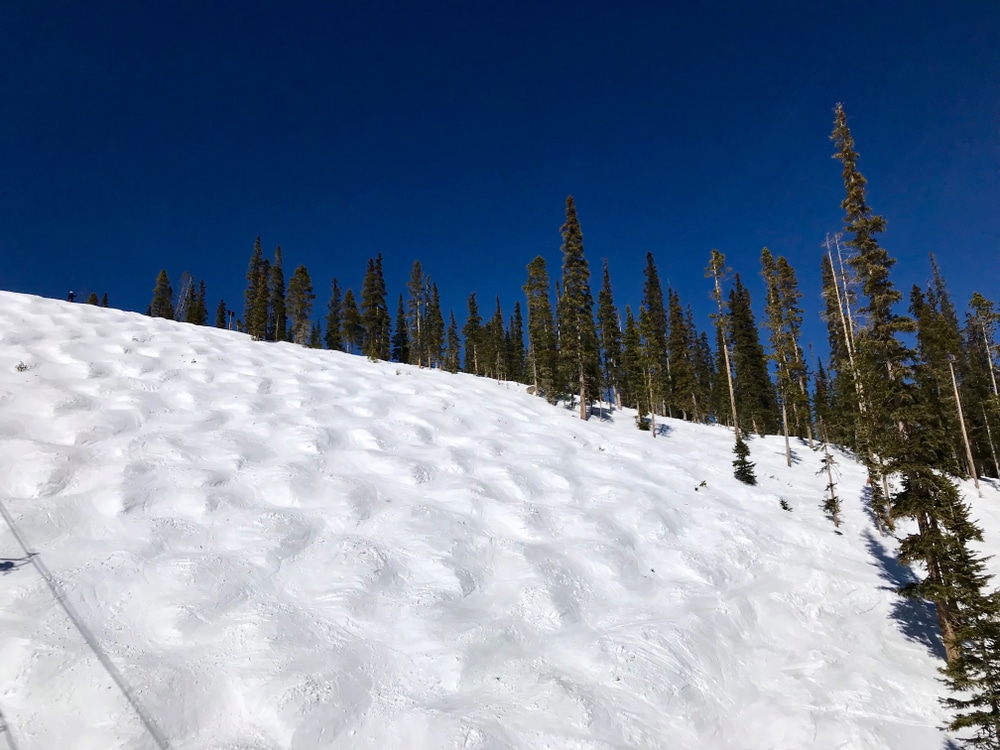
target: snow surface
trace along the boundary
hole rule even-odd
[[[939,750],[945,745],[932,611],[893,594],[909,573],[894,562],[895,541],[876,536],[863,504],[864,471],[841,455],[842,536],[821,513],[820,455],[797,441],[795,466],[786,469],[780,437],[751,441],[761,485],[749,488],[732,479],[730,431],[665,419],[666,434],[656,439],[635,429],[630,410],[585,423],[510,384],[282,344],[252,343],[245,335],[4,292],[0,296],[0,499],[173,748],[576,748],[849,748]],[[4,524],[0,526],[0,558],[14,563],[0,578],[0,706],[16,748],[152,748],[152,739]],[[988,532],[1000,529],[996,488],[971,501]]]

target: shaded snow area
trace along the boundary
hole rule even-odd
[[[823,515],[820,456],[797,440],[794,467],[785,467],[782,438],[751,440],[760,486],[749,488],[732,479],[732,432],[668,419],[660,437],[636,430],[631,410],[586,423],[513,385],[283,344],[256,343],[238,333],[151,319],[135,314],[3,292],[0,296],[0,494],[23,536],[172,748],[373,748],[578,749],[664,748],[941,750],[945,745],[932,611],[894,596],[910,572],[894,563],[896,541],[875,535],[864,507],[864,471],[841,455],[842,536]],[[155,748],[155,741],[4,523],[0,526],[0,709],[18,750]],[[973,515],[1000,504],[997,489],[988,486]],[[982,518],[989,538],[1000,517]]]

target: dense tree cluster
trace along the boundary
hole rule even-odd
[[[995,439],[1000,438],[1000,406],[996,370],[998,316],[993,302],[977,292],[961,317],[933,256],[929,285],[910,289],[906,314],[900,311],[904,298],[890,277],[895,261],[879,243],[887,222],[869,206],[859,155],[842,106],[836,106],[832,139],[844,186],[842,231],[825,239],[819,275],[828,340],[827,357],[810,361],[801,340],[803,313],[797,275],[787,259],[762,249],[763,315],[758,323],[749,289],[717,249],[710,252],[704,289],[715,301],[711,330],[700,330],[677,289],[663,288],[653,253],[646,253],[641,304],[617,306],[608,261],[603,260],[596,305],[576,203],[567,197],[562,227],[562,272],[555,280],[541,255],[527,263],[524,297],[505,310],[500,297],[488,301],[470,293],[461,326],[454,310],[442,311],[438,286],[416,260],[404,289],[392,301],[386,288],[381,255],[369,259],[358,292],[333,277],[322,323],[313,317],[314,289],[307,269],[299,264],[286,285],[281,247],[265,259],[258,236],[247,269],[243,313],[234,327],[261,341],[280,341],[526,384],[537,397],[578,411],[582,420],[627,407],[635,409],[637,426],[657,437],[662,417],[725,425],[734,431],[734,477],[750,485],[757,482],[750,456],[753,435],[784,434],[788,465],[792,465],[791,436],[800,437],[823,452],[819,470],[829,481],[821,505],[836,526],[842,524],[832,444],[853,451],[868,469],[871,510],[882,533],[893,533],[900,518],[912,520],[900,549],[901,562],[918,564],[926,576],[900,593],[935,603],[947,657],[944,677],[955,693],[946,702],[956,713],[953,730],[971,730],[971,746],[1000,748],[1000,595],[990,591],[982,560],[969,546],[983,537],[959,493],[954,477],[1000,476]],[[159,272],[148,315],[208,325],[204,283],[184,278],[182,299],[176,301],[166,271]],[[233,327],[233,314],[220,300],[214,322],[219,328]]]

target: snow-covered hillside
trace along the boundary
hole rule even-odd
[[[800,442],[789,470],[778,437],[751,441],[761,485],[751,489],[732,479],[731,432],[669,420],[659,439],[635,430],[631,411],[585,423],[510,384],[282,344],[255,343],[238,333],[178,324],[123,312],[0,293],[0,499],[172,748],[489,748],[942,749],[938,645],[928,608],[902,602],[891,592],[908,574],[894,562],[894,541],[875,536],[863,505],[864,472],[840,456],[844,524],[839,535],[819,508],[824,485],[819,456]],[[4,523],[0,526],[0,707],[17,749],[156,747],[152,738]],[[984,486],[984,499],[970,498],[991,540],[1000,529],[997,489]]]

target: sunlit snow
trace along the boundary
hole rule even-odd
[[[0,498],[172,748],[357,748],[794,749],[941,750],[945,745],[932,611],[893,594],[909,573],[894,562],[896,542],[876,533],[863,505],[864,470],[840,454],[843,535],[823,516],[820,454],[795,440],[795,466],[786,468],[781,438],[752,439],[760,486],[747,488],[732,477],[732,432],[668,419],[661,437],[638,431],[629,410],[585,422],[511,384],[281,344],[254,343],[242,334],[4,292],[0,296]],[[6,527],[0,526],[0,709],[17,750],[153,748],[152,739]],[[1000,527],[1000,492],[984,484],[984,498],[969,497],[990,538]]]

